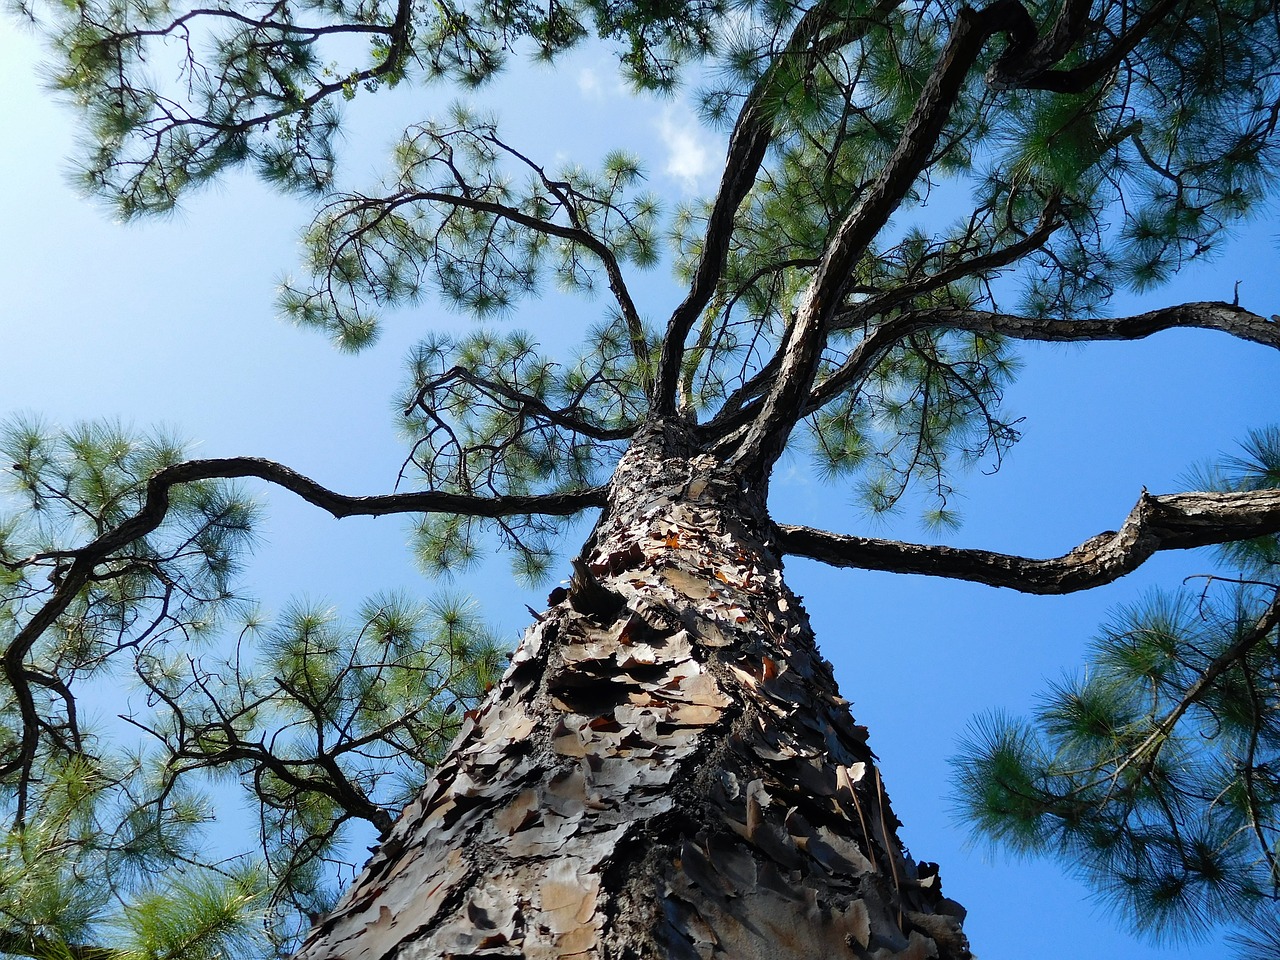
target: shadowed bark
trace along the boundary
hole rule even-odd
[[[678,958],[969,957],[958,905],[942,897],[936,869],[915,863],[905,851],[871,751],[815,647],[807,618],[784,582],[760,490],[742,489],[732,470],[688,444],[684,427],[652,426],[638,436],[616,472],[606,509],[584,557],[594,595],[611,594],[617,603],[584,602],[575,587],[526,634],[502,683],[469,720],[433,778],[336,909],[307,939],[298,960],[390,960],[394,957],[611,957]]]

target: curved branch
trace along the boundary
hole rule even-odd
[[[144,504],[138,512],[78,550],[67,551],[66,556],[74,558],[48,601],[37,610],[4,650],[2,670],[18,701],[22,724],[22,735],[17,758],[0,766],[0,779],[19,771],[22,781],[19,785],[15,822],[22,825],[26,811],[25,782],[36,754],[39,720],[28,681],[24,660],[38,639],[70,605],[79,591],[91,580],[96,566],[116,551],[158,529],[168,513],[170,489],[176,485],[204,480],[256,477],[280,486],[338,518],[353,516],[381,516],[402,513],[451,513],[490,518],[527,514],[569,516],[582,510],[605,505],[605,490],[601,487],[556,494],[485,497],[437,491],[428,491],[370,496],[353,496],[337,493],[282,464],[261,458],[241,457],[185,461],[162,469],[148,479]]]
[[[1157,551],[1201,547],[1280,533],[1280,489],[1219,493],[1199,492],[1152,496],[1144,492],[1120,529],[1092,537],[1059,558],[1040,560],[982,550],[916,544],[835,534],[802,526],[778,525],[777,534],[782,552],[818,560],[834,566],[928,575],[977,582],[1034,594],[1051,595],[1071,593],[1109,583],[1135,570]]]
[[[412,0],[398,0],[396,16],[389,26],[360,31],[386,34],[390,38],[384,59],[374,66],[354,72],[340,79],[316,84],[315,89],[306,96],[277,109],[235,122],[219,121],[189,115],[184,118],[175,118],[169,114],[169,123],[150,135],[154,138],[172,130],[190,126],[225,133],[244,133],[256,127],[266,127],[278,120],[310,109],[333,94],[349,89],[351,85],[392,76],[403,68],[404,62],[410,53]],[[107,38],[118,47],[133,39],[133,33],[145,37],[146,31],[134,31]],[[317,31],[307,43],[312,43],[321,34]]]
[[[430,392],[455,380],[460,380],[482,390],[503,398],[517,405],[522,409],[553,424],[598,441],[611,441],[628,439],[635,433],[635,427],[605,428],[582,419],[573,412],[573,406],[556,410],[538,398],[497,381],[482,377],[461,366],[455,365],[443,374],[420,387],[411,403],[405,408],[404,413],[409,414],[415,406],[421,406]]]
[[[616,257],[605,243],[583,227],[575,206],[566,192],[568,185],[552,180],[541,166],[524,154],[490,134],[485,138],[492,144],[520,161],[536,174],[545,187],[555,196],[569,217],[574,228],[584,234],[586,239],[578,240],[600,259],[605,270],[609,286],[628,329],[633,356],[644,380],[643,386],[646,391],[650,390],[652,372],[650,368],[648,347],[643,324]]]
[[[1084,28],[1089,6],[1088,0],[1069,0],[1048,34],[1035,43],[1026,42],[1030,37],[995,64],[987,79],[994,88],[1038,89],[1058,93],[1081,93],[1111,75],[1156,25],[1169,16],[1180,0],[1161,0],[1153,5],[1101,55],[1068,69],[1048,69],[1063,58]],[[1034,25],[1027,16],[1027,26],[1034,32]]]
[[[1020,340],[1047,342],[1125,341],[1142,339],[1160,332],[1176,328],[1216,330],[1245,340],[1280,349],[1280,323],[1226,302],[1197,302],[1166,307],[1125,318],[1064,320],[1028,317],[984,311],[945,308],[902,313],[876,329],[852,351],[847,361],[812,391],[803,411],[809,414],[866,377],[893,346],[910,335],[926,329],[940,329],[997,335]]]
[[[910,280],[886,292],[872,296],[835,317],[831,324],[831,330],[845,329],[862,324],[868,318],[882,314],[908,301],[967,277],[981,276],[1011,265],[1042,248],[1062,224],[1060,198],[1056,195],[1050,197],[1031,231],[1005,246],[955,262],[931,274]]]
[[[404,190],[383,199],[355,196],[336,202],[333,207],[353,200],[343,214],[371,209],[376,209],[375,224],[402,206],[423,202],[486,214],[544,235],[578,244],[596,257],[603,269],[620,314],[627,328],[632,352],[643,377],[648,378],[648,358],[643,323],[617,258],[606,242],[579,224],[567,199],[533,162],[493,137],[488,137],[490,142],[523,161],[539,174],[575,222],[570,226],[531,215],[509,205],[466,195],[467,185],[458,174],[459,186],[465,191],[461,195],[439,190]],[[366,225],[344,238],[339,249],[352,242],[352,238],[369,229]]]
[[[149,29],[134,29],[112,34],[110,40],[122,45],[126,42],[135,42],[148,38],[168,38],[181,29],[189,37],[188,24],[193,21],[205,18],[224,19],[258,30],[274,30],[284,34],[297,34],[314,39],[326,36],[345,33],[376,34],[394,34],[401,20],[400,16],[390,25],[359,23],[340,23],[311,27],[285,21],[253,18],[235,10],[211,8],[196,8],[175,18],[166,26]]]
[[[935,290],[964,277],[978,275],[1006,267],[1042,247],[1060,225],[1058,199],[1051,196],[1031,232],[1006,246],[954,263],[932,274],[907,282],[889,291],[876,294],[836,316],[830,326],[831,330],[847,329],[861,324],[913,298]],[[760,406],[749,402],[762,395],[780,368],[789,336],[790,326],[782,338],[783,345],[763,367],[727,399],[721,409],[702,429],[703,434],[726,446],[732,444],[736,433],[753,419]],[[815,408],[811,402],[805,409],[809,413]]]

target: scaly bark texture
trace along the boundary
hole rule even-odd
[[[970,956],[961,927],[962,907],[942,897],[936,869],[906,856],[863,728],[856,725],[816,649],[806,615],[785,585],[761,490],[743,490],[730,470],[688,444],[683,427],[669,423],[647,427],[619,464],[604,513],[565,596],[527,632],[502,682],[467,721],[444,762],[333,913],[314,929],[298,955],[301,960],[373,960],[477,957],[526,958],[895,958],[964,960]]]

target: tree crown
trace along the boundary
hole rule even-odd
[[[16,821],[59,803],[83,751],[68,685],[128,650],[159,714],[146,729],[164,747],[165,772],[149,774],[145,757],[106,776],[110,793],[163,821],[176,770],[231,764],[258,777],[273,895],[235,873],[219,896],[291,898],[304,915],[323,901],[314,872],[343,817],[362,817],[382,833],[448,732],[493,673],[493,645],[456,608],[426,611],[396,596],[373,599],[352,626],[300,607],[264,634],[262,676],[156,653],[165,637],[199,635],[236,607],[232,575],[252,529],[252,507],[225,477],[262,476],[335,513],[418,512],[417,551],[433,573],[466,564],[492,534],[531,580],[546,574],[564,518],[603,503],[602,485],[631,437],[650,418],[683,418],[703,448],[759,487],[787,448],[806,450],[826,477],[854,487],[873,511],[890,511],[919,489],[926,519],[940,528],[957,522],[952,486],[957,464],[998,463],[1018,437],[1018,420],[1001,409],[1021,341],[1136,339],[1173,327],[1199,327],[1277,347],[1276,323],[1230,303],[1192,303],[1113,320],[1099,316],[1119,288],[1152,289],[1185,263],[1211,255],[1232,226],[1265,206],[1273,186],[1280,86],[1271,56],[1279,41],[1274,3],[1240,0],[1205,7],[1173,0],[964,4],[841,0],[793,3],[228,3],[23,5],[56,47],[55,84],[83,108],[82,184],[128,218],[169,211],[186,193],[243,164],[280,188],[317,196],[300,275],[280,293],[282,312],[354,351],[373,342],[385,312],[432,294],[488,325],[550,282],[606,301],[564,356],[509,328],[432,331],[413,352],[397,401],[410,448],[401,477],[424,492],[351,499],[262,461],[185,461],[173,442],[88,426],[63,434],[18,423],[7,439],[24,518],[3,527],[10,719],[0,770],[13,784]],[[710,199],[671,206],[649,192],[638,160],[612,152],[595,168],[552,164],[503,137],[498,120],[458,105],[407,127],[379,184],[349,186],[337,177],[342,113],[386,85],[479,85],[520,57],[550,59],[595,40],[610,45],[631,84],[661,92],[692,84],[705,119],[728,134],[724,174]],[[936,572],[1056,593],[1126,573],[1157,549],[1272,536],[1276,508],[1252,465],[1206,484],[1217,499],[1145,498],[1116,537],[1035,568],[1016,558],[895,545],[789,527],[777,531],[782,549],[846,565]],[[1188,710],[1140,696],[1130,676],[1064,698],[1107,701],[1110,753],[1084,755],[1059,706],[1045,713],[1055,763],[1137,771],[1144,791],[1161,765],[1127,760],[1133,729]],[[1061,775],[1026,728],[996,725],[991,756],[972,761],[967,781],[979,819],[1010,814],[1008,783]],[[993,832],[1071,847],[1063,818],[1110,803],[1072,783],[1037,787],[1035,808]],[[639,271],[673,265],[682,296],[656,319],[636,308]],[[50,845],[74,843],[109,861],[88,839],[106,816],[87,804],[72,825],[14,854],[31,863]],[[1273,643],[1272,607],[1252,595],[1238,603],[1233,628]],[[1182,699],[1235,645],[1180,662]],[[1269,538],[1232,559],[1270,588]],[[1174,866],[1201,879],[1222,865],[1174,842]],[[1196,909],[1218,916],[1243,901],[1213,885]],[[337,740],[313,754],[281,733],[294,728]],[[1275,894],[1274,868],[1249,881],[1249,902]],[[1134,901],[1185,904],[1166,889],[1138,885]],[[1146,866],[1134,845],[1098,863]],[[1246,822],[1259,792],[1234,780]],[[1248,464],[1269,456],[1276,439],[1258,434]],[[370,765],[344,768],[336,754],[363,751]],[[1255,734],[1224,744],[1233,765]],[[1121,829],[1150,843],[1147,821]],[[1150,809],[1133,801],[1110,822]]]

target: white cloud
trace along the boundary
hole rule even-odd
[[[657,121],[658,133],[668,153],[664,170],[669,175],[681,181],[687,189],[694,190],[699,186],[699,182],[708,172],[710,165],[710,154],[705,134],[687,107],[667,106]]]
[[[577,78],[577,85],[582,95],[587,99],[600,100],[604,99],[604,92],[598,72],[590,67],[585,67],[579,70]]]

